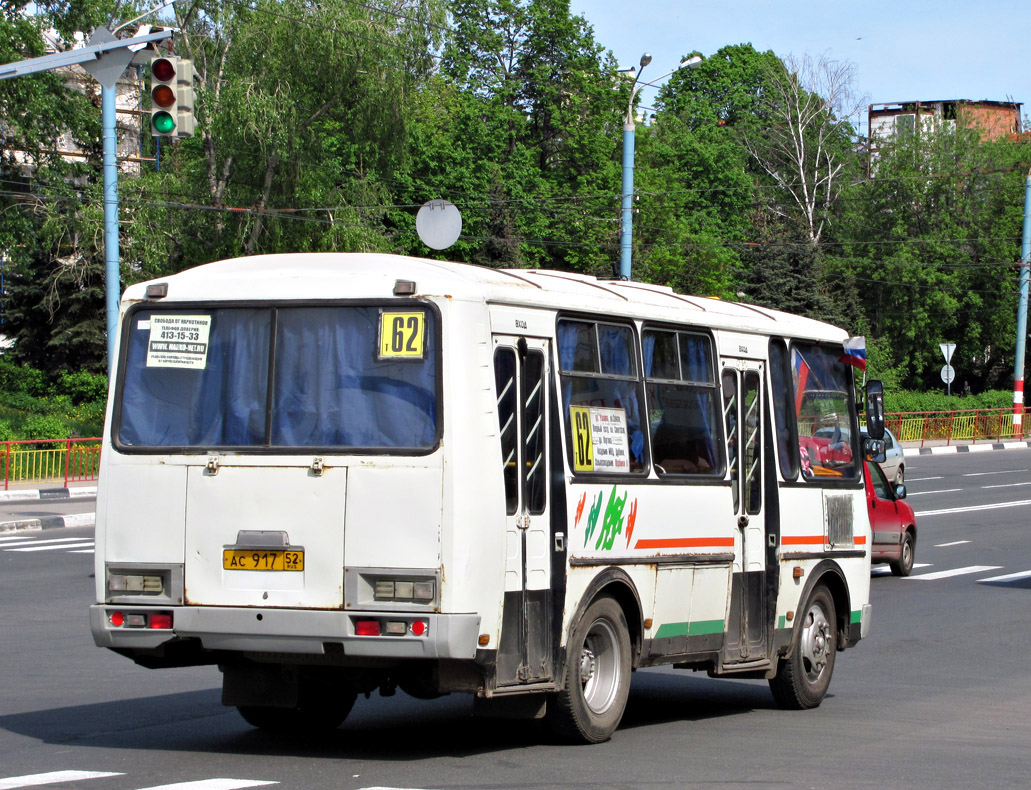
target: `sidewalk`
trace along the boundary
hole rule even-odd
[[[38,483],[25,485],[13,485],[10,490],[0,492],[0,505],[21,502],[54,501],[95,497],[97,493],[97,484],[92,481],[87,483],[71,483],[68,488],[38,488]],[[0,522],[0,534],[21,531],[27,531],[68,527],[93,526],[95,522],[95,512],[60,516],[51,516]]]
[[[986,440],[977,442],[949,440],[942,439],[940,440],[925,440],[922,444],[918,441],[908,442],[901,442],[905,457],[924,455],[952,454],[963,453],[976,453],[1000,450],[1027,449],[1031,448],[1031,440],[1010,440],[999,442],[991,442]]]

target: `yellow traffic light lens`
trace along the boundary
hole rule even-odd
[[[152,89],[152,100],[155,106],[163,108],[167,108],[171,106],[175,103],[176,97],[175,91],[170,87],[166,85],[158,85]]]
[[[161,134],[167,134],[174,131],[176,124],[174,118],[167,112],[162,111],[152,115],[152,124],[155,131]]]

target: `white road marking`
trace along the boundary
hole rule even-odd
[[[1022,482],[1007,484],[1000,484],[984,486],[980,487],[983,489],[992,489],[1012,487],[1022,486],[1026,486],[1031,485],[1031,481],[1026,482]]]
[[[94,547],[94,543],[92,541],[88,542],[83,542],[72,544],[67,544],[43,546],[38,546],[11,548],[4,549],[5,552],[27,552],[50,551],[62,551],[74,549],[82,549]]]
[[[209,779],[169,784],[139,789],[143,790],[237,790],[241,788],[257,787],[278,784],[276,781],[270,781],[222,778]]]
[[[999,576],[980,579],[976,580],[981,583],[986,582],[995,582],[1017,580],[1027,578],[1031,578],[1031,570]]]
[[[95,549],[83,549],[81,550],[72,550],[67,553],[90,554],[95,554]]]
[[[18,544],[22,546],[30,545],[34,546],[38,545],[49,544],[65,543],[80,542],[87,539],[80,537],[63,537],[65,538],[43,539],[34,539],[29,543]]]
[[[891,570],[889,566],[884,565],[880,566],[874,567],[872,571],[872,575],[891,575]],[[932,567],[932,564],[928,563],[914,563],[913,570],[921,568]]]
[[[934,547],[938,548],[945,547],[949,547],[971,543],[971,540],[961,540],[952,542],[940,544],[935,544]]]
[[[88,779],[111,777],[125,775],[121,773],[65,770],[43,773],[4,778],[0,778],[0,790],[12,790],[18,788],[77,781]]]
[[[961,491],[961,488],[954,488],[952,489],[937,490],[929,491],[911,492],[907,490],[907,498],[915,496],[937,494],[949,493]]]
[[[966,473],[962,475],[965,477],[987,476],[1005,474],[1026,473],[1031,471],[1027,469],[1020,470],[1009,470],[974,473]]]
[[[914,514],[919,517],[980,511],[987,510],[1031,505],[1031,500],[1017,501],[947,509],[928,511],[919,511]]]
[[[909,578],[920,580],[938,580],[955,576],[972,574],[985,572],[999,569],[1004,566],[985,566],[977,565],[975,566],[969,566],[948,570],[914,576]]]
[[[907,478],[907,482],[911,482],[926,481],[943,479],[943,476],[930,476],[932,477],[912,478]]]
[[[29,535],[13,535],[11,536],[0,537],[0,544],[5,543],[13,543],[21,541],[28,540],[35,536]]]

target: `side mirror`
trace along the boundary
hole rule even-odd
[[[863,451],[867,460],[874,463],[883,463],[886,459],[886,453],[884,440],[876,439],[866,438],[863,442]]]
[[[867,433],[871,439],[880,440],[884,438],[884,396],[883,383],[879,380],[870,380],[866,386],[866,399]],[[881,454],[884,450],[882,443]]]
[[[896,499],[905,499],[907,495],[905,485],[900,483],[895,485],[893,489],[895,494]]]

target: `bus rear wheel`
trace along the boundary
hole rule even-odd
[[[837,631],[835,607],[832,595],[824,585],[818,585],[810,594],[790,652],[786,657],[780,659],[776,676],[768,681],[776,702],[782,708],[799,710],[817,707],[823,700],[829,687],[834,666],[837,649]]]
[[[563,739],[583,743],[599,743],[609,739],[618,726],[624,712],[629,692],[631,669],[631,651],[628,625],[622,609],[612,597],[604,596],[594,600],[573,628],[567,651],[565,686],[549,706],[548,718],[553,731]]]

